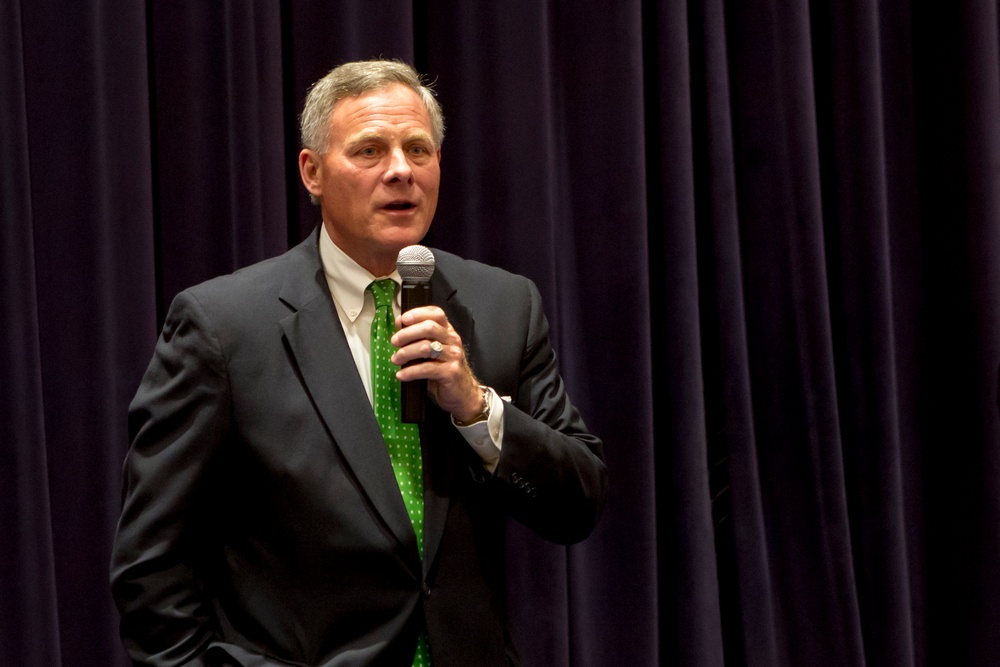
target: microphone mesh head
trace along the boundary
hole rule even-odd
[[[401,277],[405,281],[425,282],[429,280],[434,271],[435,261],[433,254],[429,249],[421,245],[412,245],[404,248],[399,252],[397,260],[397,269]]]

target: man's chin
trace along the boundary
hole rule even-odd
[[[429,228],[430,224],[416,224],[411,222],[407,224],[392,225],[389,229],[384,230],[383,238],[385,242],[384,246],[394,248],[397,252],[407,246],[420,243],[425,236]]]

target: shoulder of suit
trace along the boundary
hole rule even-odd
[[[501,308],[508,309],[518,304],[538,303],[541,298],[538,288],[530,278],[474,260],[465,259],[445,251],[431,249],[435,256],[436,273],[440,272],[440,279],[453,289],[458,302],[476,310]]]
[[[508,282],[518,282],[530,280],[525,277],[495,266],[490,265],[474,260],[462,258],[452,253],[438,249],[432,249],[435,259],[435,271],[441,271],[451,279],[460,280],[488,280]]]

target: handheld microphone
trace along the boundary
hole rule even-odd
[[[414,308],[430,305],[430,294],[429,281],[434,271],[435,265],[434,256],[428,248],[420,245],[412,245],[404,248],[399,252],[397,260],[397,270],[402,280],[401,295],[401,311],[405,312]],[[407,423],[423,423],[425,418],[426,380],[414,380],[402,383],[401,390],[401,421]],[[407,365],[421,362],[415,361]]]

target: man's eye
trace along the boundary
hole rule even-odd
[[[377,150],[373,147],[366,147],[359,150],[359,155],[366,157],[373,157],[377,155]]]

